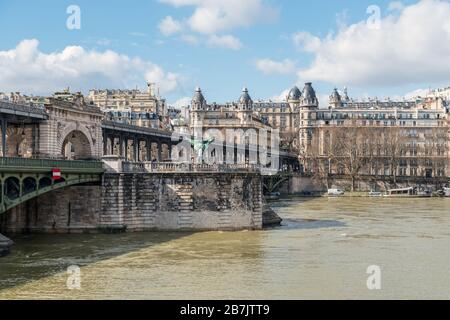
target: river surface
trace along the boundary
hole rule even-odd
[[[246,299],[450,299],[450,198],[409,199],[359,198],[290,198],[273,204],[274,208],[284,220],[282,227],[260,231],[186,233],[145,233],[110,235],[41,235],[23,236],[12,238],[16,243],[10,255],[0,259],[0,299]],[[378,278],[381,290],[369,290],[367,284],[367,267],[377,265],[382,274]],[[73,281],[76,273],[67,273],[67,268],[73,265],[80,266],[80,282]],[[80,283],[81,289],[68,289],[74,285]]]

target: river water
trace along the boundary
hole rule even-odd
[[[450,299],[450,198],[409,199],[361,198],[290,198],[273,204],[274,208],[284,220],[282,227],[260,231],[186,233],[145,233],[110,235],[37,235],[16,237],[11,255],[0,259],[0,299],[224,299]],[[376,279],[382,289],[369,291],[367,284],[369,266],[379,266],[380,277]],[[78,273],[67,273],[67,268],[74,265],[80,267],[80,278],[75,278]],[[69,289],[74,284],[73,279],[80,279],[80,289]]]

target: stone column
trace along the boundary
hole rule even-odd
[[[6,143],[6,135],[7,125],[7,121],[5,118],[1,118],[1,122],[2,138],[2,156],[5,157],[7,156],[6,149],[7,144]]]
[[[167,144],[168,148],[168,157],[169,159],[167,160],[172,161],[172,143],[170,142]]]
[[[146,142],[146,153],[147,161],[152,161],[152,156],[151,152],[152,150],[151,146],[152,148],[152,143],[150,139],[147,139]]]
[[[33,124],[31,129],[32,131],[32,139],[31,143],[32,153],[32,157],[36,157],[38,148],[39,148],[39,136],[38,131],[39,125],[37,124]]]
[[[139,145],[139,139],[135,136],[133,139],[133,160],[134,162],[138,162],[139,160],[139,151],[138,153]]]
[[[160,162],[162,161],[162,145],[161,141],[158,141],[157,144],[157,161]]]
[[[108,137],[106,131],[107,130],[103,130],[102,132],[103,140],[103,156],[109,155],[108,154]]]
[[[124,153],[123,146],[124,143],[122,135],[119,135],[118,139],[119,139],[118,155],[121,157],[123,157]]]
[[[123,139],[124,139],[124,152],[123,156],[125,157],[125,161],[128,161],[128,137],[125,136]]]
[[[110,153],[111,155],[115,155],[114,151],[115,143],[115,137],[116,136],[112,135],[110,137]],[[120,154],[120,149],[119,152]]]

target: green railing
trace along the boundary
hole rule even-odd
[[[103,170],[103,163],[100,161],[92,161],[70,160],[64,160],[42,159],[16,158],[2,157],[0,159],[0,167],[12,167],[44,169],[45,168],[73,169],[81,169],[96,170],[100,171]]]

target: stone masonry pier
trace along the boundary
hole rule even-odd
[[[100,228],[115,229],[125,228],[132,231],[151,230],[189,230],[193,231],[210,230],[262,229],[262,189],[261,176],[259,172],[248,167],[217,167],[167,164],[137,163],[115,163],[108,168],[115,167],[104,175],[102,191],[102,208],[100,218]]]
[[[103,175],[101,183],[92,183],[64,188],[47,193],[23,203],[0,215],[0,232],[8,234],[21,233],[69,233],[133,231],[188,231],[261,229],[263,208],[262,197],[262,181],[260,172],[254,168],[243,165],[225,166],[190,165],[167,163],[130,163],[113,156],[104,159],[106,171]]]

